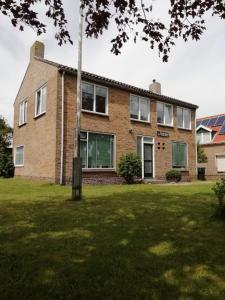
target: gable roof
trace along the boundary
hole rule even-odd
[[[197,105],[170,97],[162,95],[157,94],[149,91],[149,90],[142,89],[128,84],[124,83],[111,79],[91,73],[84,71],[82,71],[82,77],[83,79],[93,81],[100,84],[104,84],[108,86],[115,87],[129,91],[133,93],[147,97],[152,97],[155,99],[163,101],[172,104],[185,107],[192,109],[198,109]],[[49,64],[58,68],[59,72],[64,72],[68,73],[72,75],[77,75],[77,69],[61,64],[52,61],[37,57],[35,57],[36,60]]]
[[[200,128],[206,129],[207,131],[207,129],[211,130],[213,134],[213,138],[211,143],[209,144],[218,144],[225,143],[225,133],[222,132],[224,132],[225,124],[225,112],[224,114],[220,114],[206,117],[196,119],[197,132]]]

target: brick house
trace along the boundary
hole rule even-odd
[[[138,153],[142,160],[142,178],[164,179],[166,171],[172,168],[176,168],[182,171],[184,180],[196,177],[196,141],[195,130],[197,106],[192,104],[161,95],[160,84],[154,81],[150,86],[149,91],[83,71],[82,79],[81,153],[84,181],[104,181],[109,182],[122,180],[116,175],[118,161],[122,155],[128,152]],[[49,180],[58,183],[64,183],[71,182],[72,172],[72,161],[74,145],[74,130],[76,118],[76,77],[77,73],[75,69],[44,59],[44,45],[39,42],[35,42],[30,51],[30,61],[16,98],[14,105],[14,151],[15,175],[23,177]]]
[[[206,177],[209,179],[215,179],[221,176],[225,176],[225,114],[221,114],[219,115],[211,116],[197,119],[196,129],[197,135],[197,141],[203,149],[208,159],[208,162],[204,164],[199,164],[199,167],[206,167]]]

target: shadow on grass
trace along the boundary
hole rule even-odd
[[[27,299],[39,300],[54,299],[225,299],[225,241],[224,237],[225,229],[224,224],[211,220],[211,193],[203,192],[187,193],[167,191],[149,190],[141,188],[137,191],[133,188],[112,192],[108,191],[106,196],[102,196],[100,192],[95,195],[87,193],[85,200],[76,204],[65,200],[62,195],[48,198],[43,195],[36,201],[13,202],[9,205],[4,205],[1,211],[0,240],[0,284],[1,292],[0,299],[20,300]]]

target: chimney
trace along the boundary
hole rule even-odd
[[[161,95],[161,84],[154,79],[153,81],[154,82],[150,84],[149,88],[150,92],[154,92],[153,93]]]
[[[44,58],[44,55],[45,47],[43,43],[38,41],[35,41],[31,48],[30,49],[30,62],[33,58],[34,59],[35,56],[40,58]]]

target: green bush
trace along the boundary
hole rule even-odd
[[[221,182],[216,182],[212,189],[214,192],[217,198],[218,202],[217,212],[216,213],[225,218],[225,199],[224,201],[225,195],[225,178],[223,178],[219,181]]]
[[[140,177],[141,173],[141,161],[139,157],[135,154],[131,153],[127,153],[127,154],[122,156],[120,159],[119,165],[119,169],[118,174],[124,178],[128,184],[134,183],[136,178]]]
[[[14,173],[14,167],[13,162],[12,155],[8,153],[7,152],[3,153],[0,152],[0,176],[2,176],[6,178],[13,177]]]
[[[173,169],[171,170],[169,170],[166,174],[166,180],[169,181],[173,181],[177,182],[181,181],[182,175],[181,177],[181,172]]]

